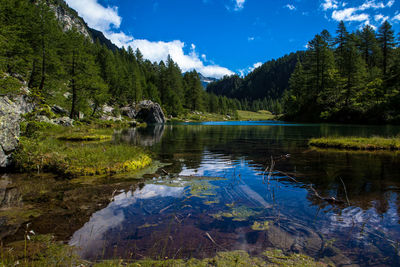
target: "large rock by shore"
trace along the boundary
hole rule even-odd
[[[33,111],[34,106],[28,99],[27,95],[21,95],[17,96],[12,100],[6,96],[0,97],[0,168],[7,167],[10,163],[11,153],[17,148],[20,132],[20,125],[21,115]]]
[[[149,100],[145,100],[140,102],[139,103],[124,107],[120,109],[122,114],[129,117],[129,118],[139,120],[150,124],[161,123],[165,123],[165,116],[162,110],[160,105]]]

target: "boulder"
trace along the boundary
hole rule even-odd
[[[144,100],[146,101],[141,101],[137,106],[136,104],[136,109],[137,111],[135,119],[144,121],[144,122],[152,124],[153,123],[165,123],[165,116],[159,104],[153,102],[149,100]]]
[[[51,120],[52,123],[67,127],[73,127],[74,120],[70,118],[65,116],[66,117],[56,118]]]
[[[162,110],[160,105],[149,100],[146,100],[142,101],[137,104],[132,104],[134,105],[124,107],[120,109],[121,113],[131,119],[134,119],[139,120],[145,122],[149,124],[165,123],[165,116]]]
[[[9,166],[10,164],[11,153],[17,148],[19,139],[20,131],[21,110],[19,106],[18,106],[6,96],[0,98],[0,169]]]
[[[63,108],[56,105],[55,105],[51,107],[51,111],[56,114],[65,116],[68,115],[68,111],[64,109]]]

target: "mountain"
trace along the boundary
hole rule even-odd
[[[305,53],[304,51],[297,51],[299,52],[289,54],[275,60],[268,61],[248,74],[245,78],[242,78],[237,75],[229,76],[215,82],[211,83],[207,86],[207,92],[216,94],[217,95],[223,95],[232,98],[254,100],[267,98],[274,99],[280,99],[283,95],[284,91],[289,87],[289,81],[291,74],[292,74],[299,59],[303,58]]]
[[[216,82],[218,79],[210,77],[206,77],[200,73],[198,73],[198,74],[200,78],[200,80],[204,88],[206,89],[209,84],[213,82]]]
[[[75,10],[68,6],[68,4],[63,0],[52,0],[48,2],[49,7],[54,11],[56,16],[58,20],[61,24],[65,32],[75,27],[81,34],[82,34],[88,38],[90,38],[94,43],[97,39],[101,44],[114,51],[119,48],[109,40],[104,35],[101,31],[96,30],[89,27],[84,20]]]

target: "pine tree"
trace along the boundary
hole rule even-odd
[[[379,43],[382,51],[383,57],[382,64],[383,70],[383,74],[386,75],[388,67],[389,67],[390,57],[394,48],[396,45],[394,34],[394,32],[391,25],[388,21],[386,21],[379,27],[378,31],[378,35],[377,33]]]

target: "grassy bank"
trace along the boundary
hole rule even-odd
[[[23,172],[36,171],[45,172],[51,172],[69,177],[101,175],[135,171],[140,169],[150,164],[152,160],[147,153],[141,148],[124,144],[116,144],[112,143],[113,129],[91,128],[86,126],[70,128],[48,126],[50,127],[38,127],[41,129],[20,138],[20,147],[14,156],[15,165],[17,169]],[[28,127],[26,132],[30,132]]]
[[[270,112],[265,110],[261,110],[257,112],[247,111],[242,110],[238,110],[237,112],[238,114],[238,118],[239,120],[250,121],[257,121],[270,120],[274,120],[276,117],[276,115],[274,115]]]
[[[309,145],[314,147],[323,148],[330,148],[352,150],[400,150],[400,137],[393,138],[373,137],[368,138],[354,137],[325,137],[323,138],[314,138],[309,141]]]
[[[213,113],[199,112],[193,112],[178,116],[179,117],[169,120],[172,122],[197,122],[218,121],[254,121],[273,120],[278,117],[270,112],[265,110],[261,110],[257,112],[247,111],[241,110],[237,110],[234,114],[226,115]]]

